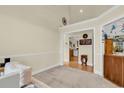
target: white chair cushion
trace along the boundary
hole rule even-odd
[[[31,74],[32,70],[31,72],[31,67],[21,64],[14,62],[10,62],[6,64],[5,67],[5,75],[8,74],[15,72],[18,72],[20,75],[20,87],[28,84],[31,83],[32,73]]]

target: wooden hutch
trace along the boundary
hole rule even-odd
[[[104,46],[105,44],[105,48],[104,63],[104,77],[109,80],[118,85],[119,86],[124,87],[124,55],[116,54],[111,53],[113,52],[113,40],[111,39],[107,39],[106,38],[105,42]]]

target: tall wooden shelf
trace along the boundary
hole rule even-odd
[[[113,40],[111,39],[106,39],[105,42],[105,54],[112,54],[113,50]]]
[[[106,39],[105,42],[105,48],[104,63],[104,77],[109,80],[118,85],[122,87],[124,87],[124,56],[120,55],[122,56],[115,54],[113,54],[113,40],[111,39]]]
[[[108,55],[104,55],[104,77],[109,80],[118,85],[122,87],[124,87],[124,70],[123,72],[124,68],[124,57],[122,56]]]

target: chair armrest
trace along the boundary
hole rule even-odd
[[[0,88],[19,88],[20,86],[19,87],[20,75],[17,73],[13,73],[0,77]]]

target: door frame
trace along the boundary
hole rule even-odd
[[[88,28],[82,29],[74,30],[67,32],[63,32],[63,37],[62,35],[63,39],[63,45],[62,43],[63,49],[62,55],[63,59],[62,57],[62,63],[60,64],[64,65],[64,49],[65,49],[64,45],[65,41],[64,43],[64,37],[70,33],[76,32],[80,32],[88,30],[93,30],[93,34],[92,32],[93,36],[93,44],[92,42],[93,46],[92,44],[93,50],[92,57],[93,55],[92,59],[93,57],[93,70],[94,72],[95,60],[95,27],[90,27]],[[69,61],[69,56],[68,58],[68,63]],[[68,50],[69,52],[69,49]]]

